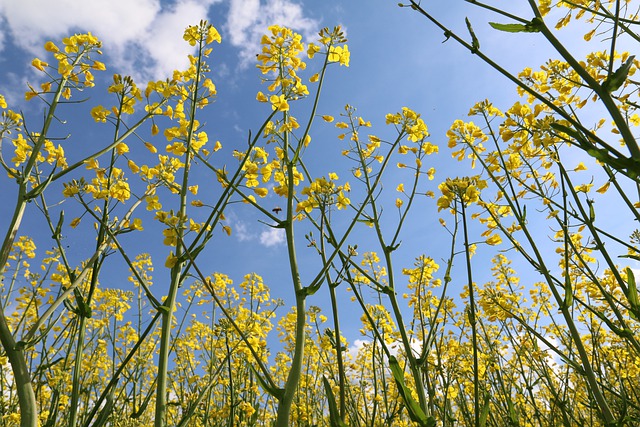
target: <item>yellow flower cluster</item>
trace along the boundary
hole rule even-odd
[[[96,167],[96,177],[92,179],[91,184],[85,185],[84,190],[85,192],[92,195],[95,200],[103,200],[114,199],[120,202],[125,202],[131,197],[131,193],[129,185],[122,170],[114,167],[110,170],[110,174],[108,176],[105,170]]]
[[[57,67],[52,67],[46,62],[36,58],[32,62],[32,66],[40,71],[48,73],[47,68],[56,69],[61,78],[52,80],[60,84],[59,90],[63,97],[70,99],[72,88],[90,87],[94,86],[94,77],[91,70],[102,71],[106,69],[105,64],[91,58],[92,53],[100,54],[101,42],[90,33],[85,34],[79,34],[63,39],[64,48],[61,50],[57,45],[50,41],[45,44],[45,50],[52,53],[58,63]],[[30,86],[30,90],[25,95],[26,100],[52,92],[52,82],[46,82],[41,85],[41,90],[37,90]],[[80,82],[80,77],[83,77],[83,82]],[[53,92],[57,91],[54,87]]]
[[[276,93],[269,98],[274,110],[288,111],[288,100],[308,95],[308,90],[296,72],[306,69],[306,64],[299,56],[304,50],[304,45],[302,41],[302,36],[285,27],[277,26],[269,26],[270,35],[264,35],[261,40],[262,51],[257,57],[259,63],[257,67],[264,74],[273,74],[272,78],[266,80],[271,82],[267,90]],[[258,100],[266,101],[259,93]]]
[[[17,168],[18,167],[27,161],[31,155],[35,141],[39,136],[36,132],[25,139],[23,134],[19,133],[16,138],[12,140],[14,147],[14,156],[11,160]],[[43,149],[46,153],[46,158],[43,151],[38,151],[36,158],[37,163],[47,162],[49,164],[55,164],[63,169],[67,167],[67,162],[63,147],[60,145],[56,146],[49,140],[45,140]]]
[[[487,183],[478,176],[449,179],[437,186],[442,194],[437,203],[438,211],[445,209],[456,209],[457,203],[461,203],[464,207],[479,201],[480,191],[487,187]]]
[[[302,190],[301,194],[307,196],[307,198],[299,202],[296,208],[297,212],[303,211],[309,213],[316,208],[324,209],[334,204],[339,210],[344,209],[350,205],[350,199],[344,195],[344,191],[351,191],[348,182],[341,186],[337,186],[334,181],[338,179],[337,173],[330,173],[328,181],[325,177],[318,178]]]
[[[407,135],[407,139],[412,142],[421,142],[429,135],[427,127],[424,121],[420,116],[420,115],[407,107],[403,107],[401,112],[393,114],[390,113],[386,115],[386,123],[395,125]]]

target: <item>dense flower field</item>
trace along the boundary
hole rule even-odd
[[[640,231],[617,227],[640,219],[639,89],[634,76],[640,64],[633,55],[616,50],[615,41],[637,43],[637,1],[529,1],[533,18],[525,19],[478,2],[471,2],[496,14],[495,31],[541,33],[559,58],[513,75],[485,55],[469,19],[461,35],[447,28],[418,1],[403,5],[442,29],[445,35],[515,82],[521,99],[503,112],[486,99],[471,106],[469,117],[455,121],[447,132],[448,147],[433,145],[422,114],[406,107],[386,114],[385,123],[373,123],[350,105],[330,116],[317,111],[327,73],[348,73],[350,51],[341,27],[323,29],[313,42],[278,24],[269,28],[256,59],[265,88],[255,96],[269,113],[228,163],[221,142],[210,140],[201,115],[217,94],[207,61],[223,39],[206,20],[185,30],[184,41],[195,48],[188,68],[146,85],[116,73],[107,89],[112,104],[80,104],[97,89],[94,74],[105,72],[100,41],[89,32],[46,43],[47,56],[32,60],[45,82],[26,91],[25,99],[44,108],[45,115],[23,115],[0,96],[3,185],[17,188],[12,218],[2,218],[3,243],[0,258],[0,426],[544,426],[629,426],[640,424],[640,301],[633,266],[640,258]],[[282,260],[293,308],[272,297],[258,270],[235,281],[202,254],[234,232],[224,213],[236,202],[259,213],[263,222],[284,231],[288,256]],[[441,261],[416,253],[412,265],[396,255],[403,238],[422,238],[406,226],[411,216],[436,216],[450,239],[449,257]],[[334,169],[318,174],[307,154],[316,126],[335,127],[342,154]],[[587,29],[584,40],[606,33],[611,48],[576,59],[553,35],[578,19]],[[60,137],[68,121],[93,120],[102,126],[105,144],[74,151]],[[359,307],[360,346],[348,341],[340,327],[344,294]],[[471,175],[434,181],[438,150],[468,164]],[[162,235],[165,255],[132,252],[130,244],[153,234]],[[26,218],[37,218],[49,243],[44,249],[20,229]],[[81,257],[70,248],[66,235],[90,242]],[[479,247],[496,249],[485,264],[471,262]],[[328,307],[310,306],[307,298],[319,292],[328,294]],[[310,266],[299,260],[301,250],[314,252],[319,264]],[[411,208],[426,198],[435,201],[431,213]],[[371,247],[354,245],[354,235],[370,234]],[[381,185],[390,172],[403,181],[391,188]],[[577,152],[589,154],[592,164],[570,162]],[[116,269],[128,271],[128,284],[112,280]],[[557,24],[545,19],[552,8],[564,14]],[[200,190],[214,182],[215,197]],[[85,115],[65,113],[71,107],[85,109]]]

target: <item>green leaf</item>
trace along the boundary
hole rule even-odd
[[[303,294],[306,296],[314,295],[320,288],[321,286],[324,282],[324,280],[320,280],[317,284],[312,284],[302,289]]]
[[[594,201],[590,199],[587,199],[587,202],[589,206],[589,219],[592,224],[595,222],[595,216]]]
[[[106,402],[104,406],[99,413],[98,417],[93,425],[95,427],[100,427],[106,424],[106,423],[114,412],[113,408],[114,406],[114,396],[116,387],[112,387],[109,393],[106,397]]]
[[[489,25],[496,30],[513,33],[525,32],[532,33],[536,32],[540,32],[540,22],[534,19],[530,22],[526,24],[504,24],[493,22],[489,22]]]
[[[514,425],[519,425],[518,416],[513,403],[511,399],[509,397],[508,402],[509,418],[513,426]],[[539,381],[539,379],[535,381]]]
[[[331,427],[348,427],[341,418],[335,401],[335,397],[330,384],[325,376],[323,376],[323,383],[328,401],[329,406],[330,424]]]
[[[490,404],[490,399],[488,393],[485,393],[484,399],[484,403],[479,417],[479,423],[481,427],[485,427],[486,426],[486,422],[489,414]]]
[[[283,397],[284,393],[284,389],[280,388],[275,388],[269,385],[265,379],[262,376],[258,370],[254,365],[248,364],[249,368],[252,370],[261,386],[265,390],[274,397],[279,400]]]
[[[54,233],[52,236],[53,239],[59,239],[61,235],[61,232],[64,221],[64,211],[63,209],[60,213],[58,222],[54,231]]]
[[[522,24],[504,24],[493,22],[489,22],[489,25],[495,29],[501,31],[513,33],[524,32],[528,32],[528,30],[526,26]]]
[[[92,311],[89,303],[85,301],[79,289],[75,288],[73,290],[76,301],[79,316],[80,315],[86,318],[92,318]]]
[[[626,268],[628,289],[627,292],[627,298],[631,306],[630,312],[631,316],[634,320],[638,320],[635,313],[640,309],[640,301],[638,295],[637,289],[637,285],[635,280],[635,276],[632,270],[628,267]]]
[[[626,62],[619,67],[616,71],[609,75],[605,81],[602,85],[603,89],[610,93],[617,91],[623,84],[626,80],[631,66],[636,56],[633,55],[628,58]]]
[[[422,427],[432,427],[436,424],[434,418],[426,415],[418,403],[413,397],[409,388],[404,384],[404,373],[397,360],[394,356],[389,356],[389,365],[400,394],[403,399],[411,420],[417,423]]]
[[[566,274],[565,275],[565,289],[564,287],[565,293],[563,307],[568,308],[570,308],[573,304],[573,292],[570,275]]]
[[[635,255],[631,254],[627,255],[621,255],[618,257],[623,258],[628,258],[633,259],[637,261],[640,261],[640,256]]]

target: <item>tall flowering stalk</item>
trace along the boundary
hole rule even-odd
[[[27,203],[39,196],[56,177],[54,174],[57,168],[68,169],[63,148],[54,146],[48,139],[50,127],[56,116],[56,110],[63,98],[71,98],[72,90],[93,85],[92,69],[104,69],[104,64],[92,59],[95,54],[99,54],[100,42],[90,34],[72,36],[64,40],[64,52],[52,43],[48,43],[46,49],[53,53],[58,63],[58,67],[50,67],[48,63],[35,58],[32,65],[37,69],[51,76],[51,81],[43,84],[40,90],[30,88],[26,95],[27,100],[37,97],[50,98],[42,128],[37,134],[25,134],[22,130],[22,117],[10,111],[3,111],[3,122],[2,137],[14,130],[19,132],[13,141],[16,148],[15,157],[11,160],[15,167],[10,167],[2,157],[2,165],[11,178],[15,179],[18,186],[18,194],[12,217],[0,250],[0,277],[4,276],[8,258],[22,220]],[[37,408],[29,371],[26,364],[23,349],[16,342],[8,326],[4,309],[0,306],[0,340],[10,362],[13,371],[21,409],[21,426],[38,426]],[[43,181],[41,173],[37,166],[43,162],[52,166],[49,176]],[[47,152],[46,158],[42,152]],[[4,109],[6,104],[3,99]]]

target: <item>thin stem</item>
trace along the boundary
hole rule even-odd
[[[474,295],[474,290],[471,263],[471,244],[469,240],[467,223],[465,202],[460,199],[461,212],[463,227],[463,231],[465,251],[465,255],[467,274],[467,279],[469,294],[469,321],[472,332],[472,340],[474,387],[474,423],[475,427],[480,427],[479,381],[478,349],[477,334],[477,328],[476,311]]]

